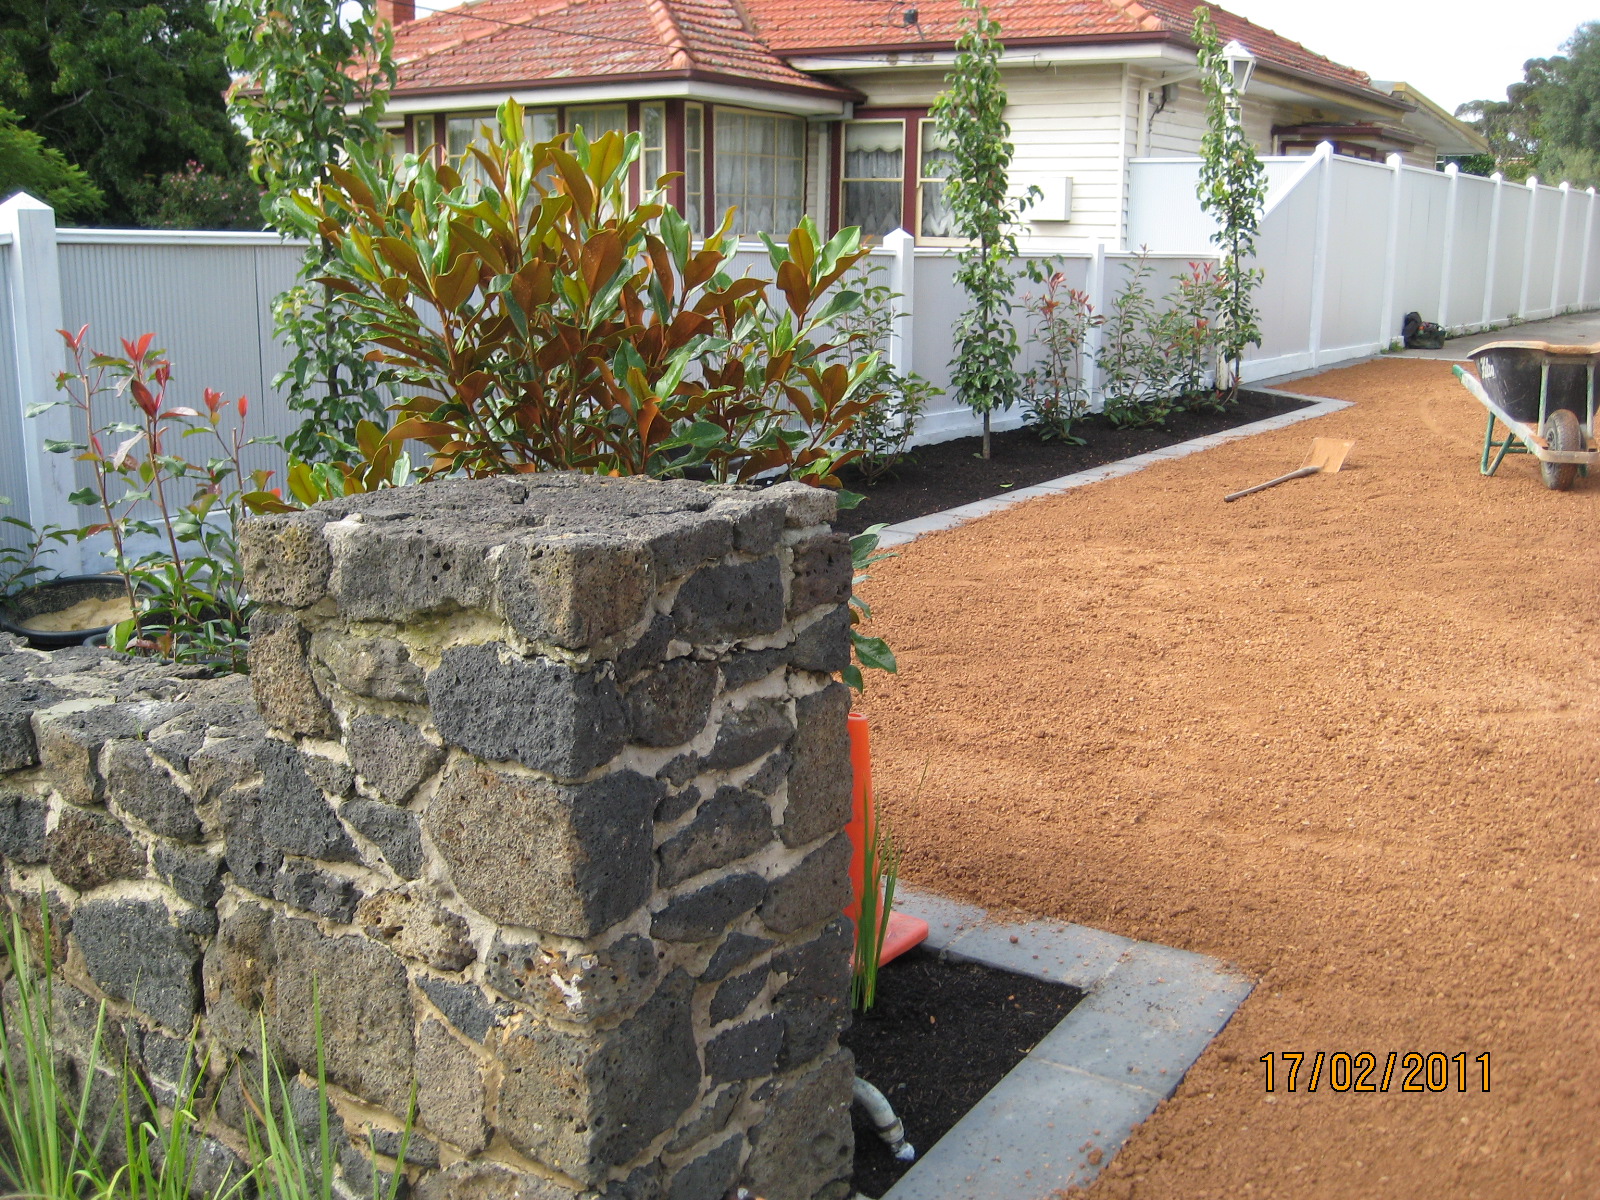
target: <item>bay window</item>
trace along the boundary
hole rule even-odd
[[[764,233],[782,237],[801,220],[807,206],[808,128],[806,119],[762,111],[675,101],[651,101],[526,109],[525,134],[530,143],[543,143],[580,130],[590,142],[609,132],[640,134],[640,160],[630,189],[640,203],[655,191],[662,175],[681,170],[683,179],[668,191],[681,201],[682,212],[697,237],[707,234],[727,208],[736,209],[732,232],[743,239]],[[848,216],[878,237],[903,223],[916,183],[907,179],[904,119],[847,125]],[[496,119],[494,112],[412,116],[410,143],[415,153],[426,155],[438,140],[437,159],[456,168],[465,183],[481,185],[486,180],[470,149],[484,146]]]

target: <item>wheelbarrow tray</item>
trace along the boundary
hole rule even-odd
[[[1528,341],[1506,341],[1485,345],[1469,355],[1480,373],[1475,377],[1458,366],[1453,371],[1466,389],[1489,411],[1480,470],[1486,475],[1494,475],[1507,453],[1529,453],[1545,465],[1546,485],[1562,491],[1571,484],[1575,468],[1587,470],[1600,464],[1600,452],[1595,449],[1597,382],[1600,377],[1600,345],[1574,346]],[[1576,422],[1577,433],[1566,435],[1567,447],[1553,447],[1547,438],[1547,419],[1560,410],[1569,411],[1567,430]],[[1509,431],[1503,441],[1494,440],[1497,419]]]
[[[1515,422],[1539,427],[1550,411],[1562,408],[1572,411],[1586,427],[1592,424],[1596,369],[1600,364],[1600,345],[1560,345],[1537,341],[1505,341],[1488,344],[1468,354],[1478,370],[1483,387],[1498,410]]]

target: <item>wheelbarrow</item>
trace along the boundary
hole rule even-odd
[[[1457,365],[1453,371],[1463,385],[1488,411],[1480,471],[1492,477],[1507,454],[1527,453],[1539,460],[1542,481],[1552,490],[1568,490],[1580,471],[1585,474],[1600,461],[1600,449],[1596,448],[1597,369],[1600,365],[1600,345],[1566,346],[1534,341],[1504,341],[1487,344],[1468,355],[1479,371],[1476,378]],[[1497,423],[1505,427],[1505,437],[1496,440]]]

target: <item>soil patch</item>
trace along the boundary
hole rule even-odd
[[[840,513],[835,527],[853,534],[875,523],[892,524],[1027,487],[1153,450],[1307,407],[1307,403],[1259,392],[1240,391],[1235,404],[1224,413],[1182,412],[1172,415],[1163,428],[1127,430],[1114,428],[1097,413],[1075,424],[1075,432],[1086,439],[1086,446],[1043,440],[1026,428],[992,435],[992,458],[978,458],[982,438],[970,437],[916,448],[892,475],[867,489],[848,467],[840,474],[846,487],[865,496],[856,509]]]
[[[915,949],[880,970],[877,1002],[867,1015],[859,1014],[842,1040],[856,1055],[856,1072],[886,1095],[905,1127],[907,1139],[921,1156],[1014,1067],[1083,997],[1078,989],[976,964],[945,960],[925,948]],[[913,1165],[895,1160],[858,1107],[853,1109],[857,1150],[852,1186],[866,1197],[880,1197]]]
[[[1352,408],[924,536],[876,567],[863,595],[900,660],[898,676],[873,675],[861,704],[872,720],[876,795],[902,846],[905,881],[1003,911],[1008,907],[1221,957],[1256,976],[1259,986],[1162,1107],[1134,1135],[1091,1190],[1096,1198],[1579,1200],[1600,1196],[1600,1071],[1600,700],[1600,475],[1559,494],[1542,488],[1531,456],[1508,459],[1493,479],[1478,474],[1485,413],[1439,361],[1380,360],[1294,383],[1295,391],[1356,401]],[[1264,1092],[1262,1054],[1317,1051],[1493,1054],[1492,1090],[1434,1094],[1305,1092]],[[1224,505],[1223,494],[1294,468],[1315,434],[1356,441],[1345,468]]]

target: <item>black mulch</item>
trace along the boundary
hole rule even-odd
[[[885,966],[879,974],[877,1005],[865,1016],[859,1014],[842,1041],[855,1052],[858,1074],[884,1092],[907,1130],[907,1138],[921,1156],[994,1086],[1073,1008],[1083,994],[1077,989],[979,965],[942,960],[937,954],[921,947]],[[895,1160],[858,1107],[854,1111],[856,1153],[853,1186],[867,1197],[880,1197],[911,1166]]]
[[[840,513],[834,527],[852,534],[878,523],[891,524],[940,511],[1192,439],[1307,407],[1307,403],[1257,392],[1241,391],[1234,405],[1224,413],[1184,412],[1173,415],[1162,429],[1118,430],[1096,415],[1078,422],[1074,430],[1089,443],[1081,446],[1041,440],[1028,429],[993,434],[991,460],[979,458],[980,438],[972,437],[916,448],[891,476],[868,488],[847,468],[840,473],[846,488],[866,495],[856,509]]]

